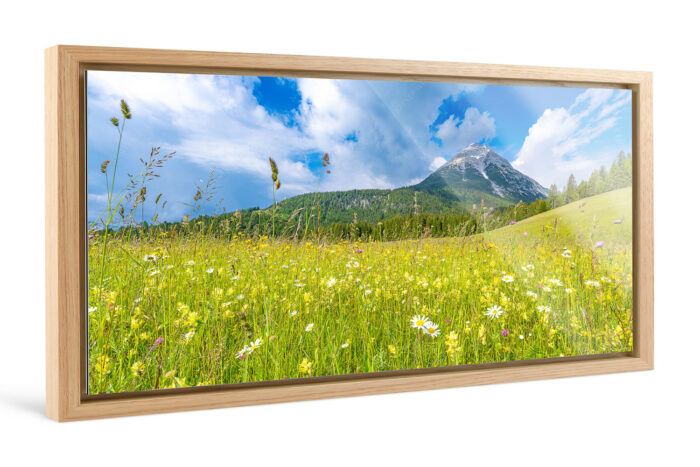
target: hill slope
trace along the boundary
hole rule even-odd
[[[569,236],[573,242],[593,245],[602,240],[607,246],[630,246],[632,239],[632,194],[631,187],[627,187],[580,200],[523,220],[514,225],[503,227],[485,234],[486,238],[497,240],[505,240],[509,238],[522,238],[524,233],[535,236],[539,233],[554,229],[555,221],[557,232],[564,237]]]

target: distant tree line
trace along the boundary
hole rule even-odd
[[[556,184],[550,185],[548,200],[551,208],[555,208],[578,200],[606,192],[632,185],[632,156],[621,151],[616,159],[609,168],[602,166],[591,174],[589,179],[577,183],[573,174],[570,175],[566,186],[561,192]]]

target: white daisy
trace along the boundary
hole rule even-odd
[[[568,294],[570,294],[574,292],[574,290],[570,288],[566,288],[565,291]]]
[[[337,282],[337,280],[333,277],[331,277],[326,283],[327,287],[333,287]]]
[[[424,328],[426,324],[430,322],[427,317],[419,315],[415,315],[411,320],[411,324],[413,328],[417,328],[420,329]]]
[[[350,344],[347,342],[346,342],[342,344],[341,347],[343,349],[344,349],[348,348]]]
[[[196,331],[192,330],[187,333],[186,332],[185,336],[184,336],[186,340],[188,340],[192,338],[195,334],[195,332]]]
[[[492,319],[500,317],[504,310],[498,305],[496,305],[489,308],[488,308],[486,312],[484,312],[484,315],[487,316]]]
[[[546,313],[551,312],[551,307],[545,305],[541,305],[536,308],[537,310],[537,311]]]
[[[427,334],[434,338],[435,337],[440,334],[439,326],[438,325],[431,322],[426,322],[423,328],[423,331]]]
[[[562,254],[562,256],[566,258],[570,258],[572,256],[572,252],[570,250],[566,249]]]
[[[514,277],[511,275],[503,275],[501,278],[502,281],[508,283],[510,283],[514,281]]]
[[[294,310],[290,312],[289,315],[291,317],[295,316],[298,312],[295,310]]]
[[[314,327],[314,323],[310,323],[306,326],[305,330],[306,332],[310,332],[312,331]]]
[[[158,258],[156,254],[150,254],[145,256],[144,256],[143,260],[146,261],[156,261]]]
[[[527,290],[526,295],[529,297],[536,299],[538,295],[534,292],[528,291]]]
[[[210,269],[206,269],[206,273],[211,274],[215,271],[214,270],[213,268],[208,268]]]
[[[554,285],[558,286],[562,286],[563,285],[561,281],[557,279],[550,279],[549,282]]]
[[[262,343],[263,343],[261,338],[259,338],[252,342],[250,343],[248,347],[248,353],[251,353],[262,345]]]

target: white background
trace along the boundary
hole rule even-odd
[[[462,464],[557,465],[698,465],[698,346],[700,341],[697,196],[699,119],[697,15],[684,6],[691,2],[642,2],[484,1],[360,2],[241,2],[107,1],[73,2],[64,0],[32,5],[28,2],[6,2],[1,16],[0,181],[1,199],[0,264],[0,465],[29,465],[38,459],[51,464],[70,461],[74,465],[178,465],[186,463],[240,465],[303,464],[336,465]],[[656,238],[656,370],[648,372],[510,384],[492,386],[59,424],[44,417],[43,49],[58,43],[71,44],[434,60],[643,70],[654,71]]]

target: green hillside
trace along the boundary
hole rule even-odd
[[[627,187],[579,200],[523,220],[514,225],[510,225],[485,234],[488,239],[499,240],[505,240],[509,237],[514,238],[524,237],[524,233],[533,234],[552,232],[555,230],[561,239],[570,236],[572,241],[584,245],[588,244],[592,246],[601,240],[608,245],[631,245],[632,237],[632,194],[631,187]],[[622,221],[621,225],[613,221]]]

